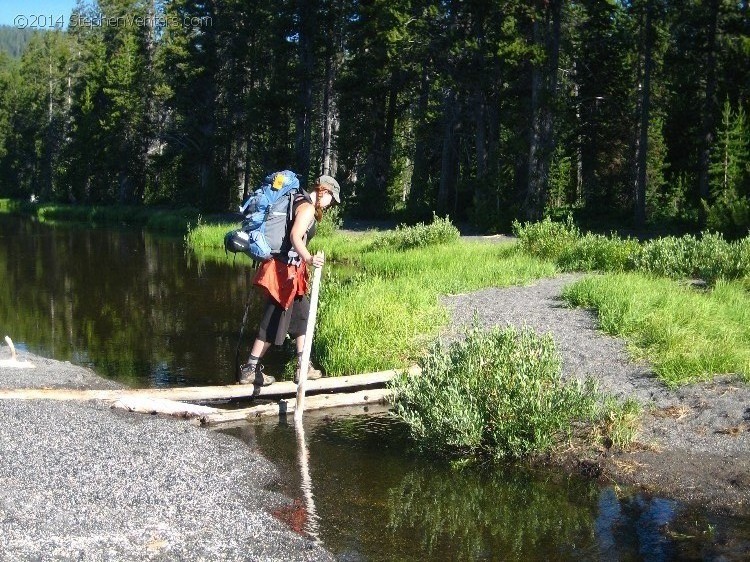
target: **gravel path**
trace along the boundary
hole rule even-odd
[[[597,461],[620,481],[626,481],[685,500],[706,503],[714,507],[737,512],[750,513],[750,385],[727,378],[720,378],[711,383],[697,384],[671,390],[656,379],[648,363],[631,361],[623,340],[609,336],[598,330],[596,315],[589,310],[568,308],[560,296],[563,287],[583,277],[579,274],[567,274],[523,287],[495,288],[442,298],[452,313],[453,337],[476,318],[482,326],[528,326],[539,332],[551,332],[562,358],[564,376],[584,377],[589,374],[598,380],[600,389],[621,397],[634,397],[644,405],[643,425],[638,440],[641,446],[632,451],[613,454],[606,453]]]
[[[0,401],[0,488],[0,560],[312,560],[332,560],[331,554],[288,529],[270,514],[273,509],[292,504],[288,498],[267,490],[277,476],[273,465],[235,438],[195,427],[184,421],[117,412],[100,403],[70,403],[47,401]],[[0,388],[59,386],[79,388],[110,388],[114,386],[84,368],[24,354],[20,358],[32,360],[37,367],[28,371],[0,367]],[[0,359],[8,357],[7,348],[0,348]]]

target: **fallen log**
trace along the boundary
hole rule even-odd
[[[223,412],[206,414],[195,419],[196,423],[205,426],[209,426],[270,416],[283,416],[294,412],[296,400],[292,399],[282,399],[276,403],[256,406],[254,407]],[[367,404],[382,404],[388,400],[392,391],[388,389],[372,389],[350,393],[307,396],[305,406],[306,410],[317,410],[329,408]]]
[[[224,412],[221,409],[181,402],[165,399],[134,396],[127,396],[114,401],[111,405],[112,408],[125,410],[131,412],[150,414],[161,414],[184,418],[191,418]]]
[[[233,385],[152,389],[84,390],[53,388],[0,389],[0,399],[32,400],[39,399],[76,401],[95,400],[115,400],[129,396],[149,398],[158,398],[189,402],[201,402],[214,400],[237,399],[258,397],[271,398],[296,395],[297,385],[290,381],[284,381],[265,387],[256,387],[252,385]],[[306,382],[306,392],[312,394],[318,392],[337,391],[385,384],[402,371],[390,370],[386,371],[338,377],[328,377]],[[413,366],[405,370],[409,375],[416,375],[422,371],[419,367]]]

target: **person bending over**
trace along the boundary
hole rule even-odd
[[[296,341],[297,365],[295,383],[298,379],[310,304],[307,294],[308,282],[308,265],[321,267],[324,261],[322,256],[313,256],[306,246],[315,233],[317,223],[322,219],[323,211],[335,203],[340,203],[340,186],[332,176],[324,175],[316,179],[314,188],[308,193],[302,192],[296,195],[292,203],[292,219],[288,240],[277,256],[262,263],[255,276],[253,284],[262,288],[266,296],[261,322],[247,362],[240,369],[240,384],[271,385],[276,378],[265,374],[260,360],[272,344],[282,345],[288,333]],[[320,371],[310,367],[307,379],[319,379],[322,375]]]

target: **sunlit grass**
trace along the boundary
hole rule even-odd
[[[718,374],[734,374],[750,382],[750,295],[740,282],[718,280],[712,290],[700,292],[676,281],[633,273],[623,273],[588,277],[566,288],[563,296],[573,305],[593,308],[597,310],[601,327],[605,332],[626,338],[634,355],[648,359],[661,379],[671,386],[707,380]]]
[[[553,263],[530,256],[513,243],[501,244],[460,241],[409,250],[373,249],[377,233],[350,235],[339,233],[313,239],[311,249],[324,251],[333,265],[323,283],[321,311],[315,342],[315,355],[332,376],[392,368],[414,361],[448,322],[448,314],[439,303],[439,296],[472,291],[491,286],[499,287],[523,284],[539,278],[553,276],[557,270]],[[748,281],[718,281],[710,291],[699,292],[673,280],[636,273],[621,273],[590,277],[568,288],[564,294],[571,304],[596,308],[603,331],[626,338],[633,356],[651,360],[659,377],[672,386],[711,378],[717,374],[734,373],[750,381],[750,298]],[[202,226],[190,233],[189,241],[201,258],[249,264],[250,260],[241,255],[225,257],[222,235],[236,225]]]
[[[321,318],[315,341],[316,354],[330,374],[343,374],[392,368],[414,360],[422,349],[450,321],[447,312],[439,302],[440,295],[470,291],[489,286],[507,286],[527,283],[535,279],[555,275],[554,265],[517,253],[511,245],[460,242],[400,252],[386,250],[364,251],[367,241],[356,239],[349,251],[334,243],[330,254],[350,266],[339,279],[330,281],[323,292]]]
[[[329,375],[353,374],[400,367],[416,360],[419,354],[449,321],[447,312],[439,302],[440,295],[470,291],[484,287],[523,284],[538,278],[554,275],[556,270],[553,264],[519,253],[512,244],[496,244],[460,241],[397,251],[386,244],[373,244],[381,235],[374,233],[354,235],[335,232],[328,236],[316,236],[311,242],[311,251],[324,251],[331,268],[327,269],[322,286],[320,312],[314,343],[315,356]],[[237,224],[201,225],[187,235],[186,242],[200,259],[228,261],[222,250],[224,234]],[[238,255],[236,260],[251,261],[244,256]]]

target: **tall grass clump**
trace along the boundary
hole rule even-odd
[[[557,262],[562,269],[569,271],[625,271],[633,269],[635,258],[640,252],[640,245],[638,241],[631,238],[621,239],[615,235],[609,237],[597,234],[587,233],[579,238],[576,243],[569,247],[558,257]]]
[[[750,295],[740,282],[719,280],[710,292],[697,292],[670,279],[658,278],[637,273],[623,273],[585,278],[565,288],[562,295],[571,305],[597,309],[600,326],[605,332],[625,338],[637,357],[648,359],[660,379],[670,386],[674,386],[708,380],[719,374],[731,374],[750,381]]]
[[[229,223],[205,224],[199,217],[195,226],[190,226],[184,238],[186,246],[193,251],[198,251],[208,249],[224,249],[224,235],[231,230],[235,230],[239,228],[239,223],[235,222]]]
[[[448,345],[435,344],[421,361],[422,375],[417,377],[400,376],[391,385],[395,392],[395,414],[409,425],[413,438],[424,450],[443,456],[493,460],[514,459],[541,454],[574,435],[580,427],[599,428],[602,420],[624,419],[620,412],[624,410],[614,403],[604,401],[597,391],[593,381],[564,380],[561,376],[561,361],[550,335],[539,336],[530,330],[509,328],[488,330],[470,329],[464,339]],[[613,431],[611,435],[621,440],[633,437],[631,433]]]
[[[372,250],[388,249],[397,250],[405,250],[449,243],[458,240],[460,234],[457,228],[451,223],[449,217],[441,218],[433,215],[433,222],[428,225],[421,223],[413,226],[399,225],[395,230],[386,232],[377,236],[373,241],[371,246]]]

